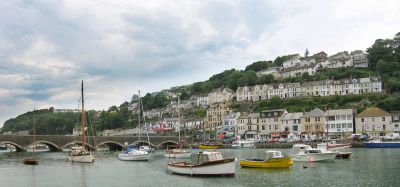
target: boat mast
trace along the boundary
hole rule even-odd
[[[32,140],[33,144],[33,159],[35,156],[35,140],[36,142],[35,137],[36,133],[35,132],[35,120],[36,122],[35,113],[35,108],[34,108],[33,123],[33,142]]]
[[[85,144],[85,119],[84,104],[83,86],[83,81],[82,79],[81,90],[81,101],[82,105],[81,112],[82,121],[81,119],[82,131],[82,145],[84,148]]]
[[[151,145],[150,144],[149,133],[148,135],[149,130],[147,126],[145,117],[144,112],[143,104],[141,99],[140,98],[141,108],[143,112],[144,125],[146,128],[146,132],[148,143],[149,148]],[[139,98],[140,96],[140,90],[139,92]]]
[[[141,123],[140,119],[141,105],[141,99],[140,90],[138,90],[139,99],[138,106],[139,104],[138,108],[139,106],[138,115],[138,126],[137,124],[138,132],[138,141],[140,141],[140,131],[141,133],[140,128],[140,121]]]
[[[180,103],[180,98],[178,95],[178,103],[177,107],[178,111],[178,139],[180,147],[181,149],[181,144],[180,129],[180,125],[181,121],[179,105]]]

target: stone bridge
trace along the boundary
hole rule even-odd
[[[140,139],[136,136],[89,136],[86,141],[86,146],[90,149],[97,149],[98,147],[106,145],[110,147],[110,150],[118,150],[122,149],[126,145],[133,145],[137,144],[141,145],[145,144],[157,149],[162,149],[169,145],[178,144],[178,137],[172,136],[150,136],[150,142],[147,141],[147,137],[141,137]],[[43,144],[48,145],[51,151],[61,151],[65,148],[75,145],[81,145],[81,136],[71,136],[49,135],[35,135],[35,142],[32,142],[33,136],[2,135],[0,136],[0,144],[10,144],[16,147],[17,151],[26,151],[29,146],[36,144]],[[187,143],[189,139],[187,138],[181,138],[181,141]]]

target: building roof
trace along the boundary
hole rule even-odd
[[[316,108],[314,109],[309,112],[305,113],[302,117],[314,117],[325,116],[325,112],[322,110],[318,108]]]
[[[327,115],[325,116],[329,116],[342,115],[346,115],[351,114],[353,113],[353,109],[341,109],[339,110],[327,110],[325,114]]]
[[[373,107],[375,108],[368,108],[366,109],[362,112],[355,116],[358,118],[359,117],[374,117],[387,116],[391,116],[391,114],[384,110],[379,108]]]
[[[299,119],[303,116],[303,112],[297,112],[293,113],[285,113],[282,118],[282,120],[290,120]]]

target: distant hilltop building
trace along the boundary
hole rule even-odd
[[[77,109],[53,109],[53,113],[59,113],[74,112],[81,112]]]
[[[267,75],[270,74],[277,78],[285,78],[299,76],[306,72],[310,75],[314,75],[316,72],[328,69],[340,68],[345,67],[353,67],[357,68],[359,67],[364,68],[368,67],[368,63],[367,54],[360,50],[355,50],[350,53],[350,55],[348,51],[342,51],[328,57],[324,50],[309,57],[302,57],[298,54],[287,55],[287,60],[283,62],[281,67],[271,67],[267,69],[261,70],[257,72],[257,76]]]

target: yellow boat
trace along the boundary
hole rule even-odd
[[[214,144],[200,144],[199,147],[199,149],[219,149],[223,147],[222,145]]]
[[[293,161],[290,158],[290,157],[283,156],[281,151],[266,151],[267,158],[265,160],[261,159],[241,159],[240,162],[240,166],[244,167],[261,168],[288,168],[293,165]]]

